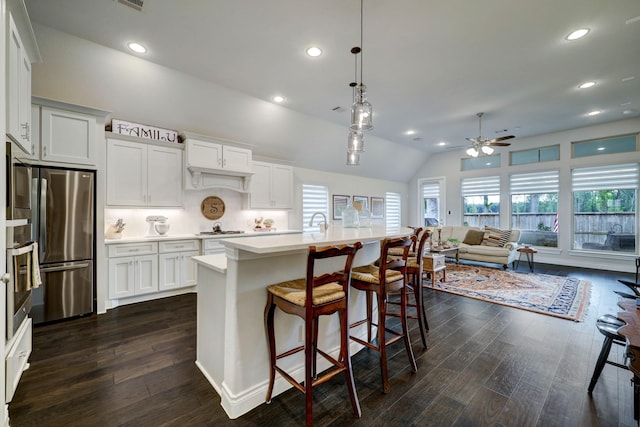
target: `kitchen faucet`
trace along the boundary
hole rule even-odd
[[[318,211],[313,213],[308,225],[313,227],[313,221],[316,216],[316,215],[320,215],[323,217],[324,221],[320,222],[318,225],[321,231],[325,232],[328,230],[329,226],[326,215],[322,212]]]

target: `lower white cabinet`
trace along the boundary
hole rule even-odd
[[[158,267],[157,242],[144,243],[118,244],[109,246],[108,274],[109,276],[109,299],[115,299],[124,298],[156,292],[158,291]]]
[[[197,285],[196,266],[191,257],[200,255],[200,242],[197,238],[180,240],[156,241],[133,243],[116,243],[108,245],[108,270],[109,298],[114,300],[150,294],[193,286]]]
[[[26,318],[10,342],[7,343],[9,348],[6,358],[6,366],[5,403],[9,403],[12,399],[22,374],[29,366],[28,359],[32,350],[32,318]]]
[[[197,270],[195,262],[191,258],[191,257],[200,255],[200,247],[199,240],[186,240],[180,241],[159,242],[159,290],[162,291],[197,285]]]

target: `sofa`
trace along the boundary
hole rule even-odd
[[[487,227],[486,230],[475,227],[463,226],[444,226],[441,231],[441,240],[445,245],[448,238],[454,238],[459,240],[458,251],[458,259],[496,264],[500,264],[505,269],[516,260],[518,254],[517,250],[520,236],[520,230],[500,230]],[[464,243],[469,230],[474,230],[473,236],[471,236],[466,240],[475,244]],[[438,229],[433,232],[433,238],[434,246],[438,238]],[[504,239],[500,239],[495,234],[499,231],[504,231]],[[478,244],[478,235],[480,241]]]

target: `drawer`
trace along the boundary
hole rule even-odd
[[[445,265],[445,256],[436,254],[428,254],[423,257],[423,269],[426,271],[435,271],[444,267]]]
[[[218,239],[207,239],[203,240],[204,245],[203,249],[205,253],[205,254],[209,251],[216,251],[220,252],[224,251],[224,247]]]
[[[11,401],[17,387],[23,371],[29,367],[28,360],[32,350],[32,318],[27,318],[16,333],[15,340],[9,352],[6,357],[6,377],[5,400],[7,404]]]
[[[196,239],[192,240],[165,241],[159,243],[159,253],[181,252],[186,251],[200,251],[200,241]]]
[[[156,254],[158,250],[157,242],[144,242],[140,243],[118,244],[113,244],[109,245],[108,254],[109,257],[118,257],[140,255],[145,255]]]

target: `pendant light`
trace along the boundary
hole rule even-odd
[[[363,55],[362,51],[363,43],[363,0],[361,0],[360,19],[360,34],[361,40],[360,47],[354,47],[351,51],[355,55],[360,54],[360,81],[356,84],[355,91],[356,94],[354,102],[351,108],[351,122],[350,129],[358,131],[367,131],[373,129],[372,116],[372,107],[366,98],[366,86],[363,82]],[[356,79],[357,77],[357,56],[356,58]]]
[[[354,152],[347,152],[347,165],[352,166],[356,166],[360,164],[360,156],[358,153]]]

